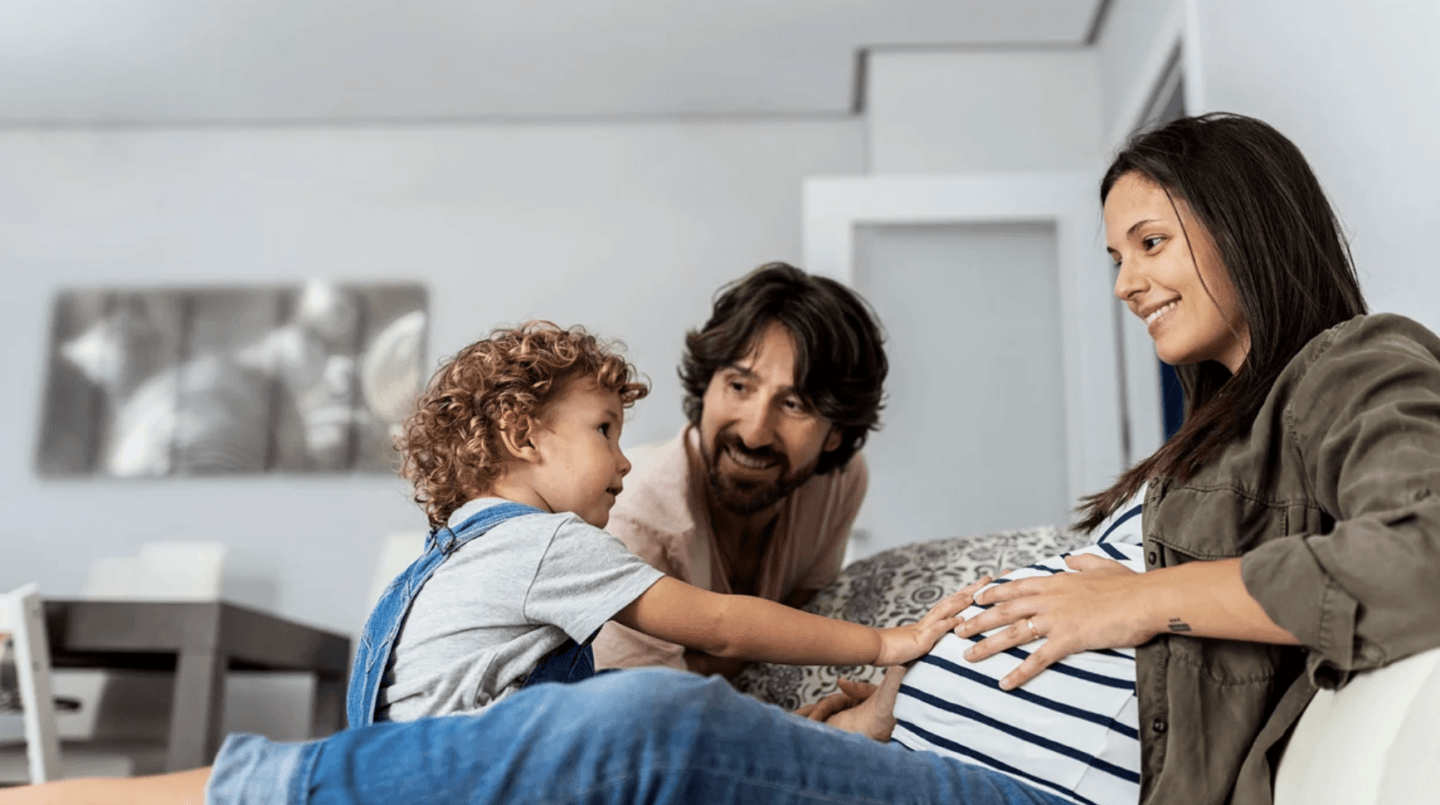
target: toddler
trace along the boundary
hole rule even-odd
[[[576,681],[594,674],[588,643],[602,624],[611,619],[641,632],[718,656],[799,664],[899,664],[925,654],[943,634],[960,623],[961,596],[946,598],[916,624],[883,630],[821,617],[756,597],[711,593],[663,575],[603,530],[630,466],[619,445],[625,410],[648,392],[631,365],[581,328],[563,329],[547,322],[530,322],[513,329],[500,329],[466,348],[437,372],[397,442],[403,458],[402,475],[411,481],[432,528],[423,554],[386,589],[365,627],[346,699],[350,725],[479,710],[528,684],[544,681]]]

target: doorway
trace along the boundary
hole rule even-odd
[[[1054,222],[1002,222],[998,223],[868,224],[855,227],[855,288],[871,301],[885,328],[890,369],[882,428],[865,447],[871,485],[859,522],[870,544],[855,547],[865,553],[904,543],[1037,525],[1062,524],[1069,520],[1065,395],[1056,228]]]

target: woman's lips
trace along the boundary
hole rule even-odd
[[[1144,320],[1148,327],[1168,313],[1170,311],[1174,309],[1180,300],[1176,299],[1168,303],[1146,316]]]

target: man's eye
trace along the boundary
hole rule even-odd
[[[737,381],[732,381],[728,384],[731,390],[738,393],[743,393],[746,388],[744,383]]]

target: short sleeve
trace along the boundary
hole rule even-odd
[[[525,598],[523,614],[529,622],[549,624],[560,628],[578,642],[586,640],[607,621],[637,598],[664,575],[629,550],[612,535],[571,515],[556,528]]]

